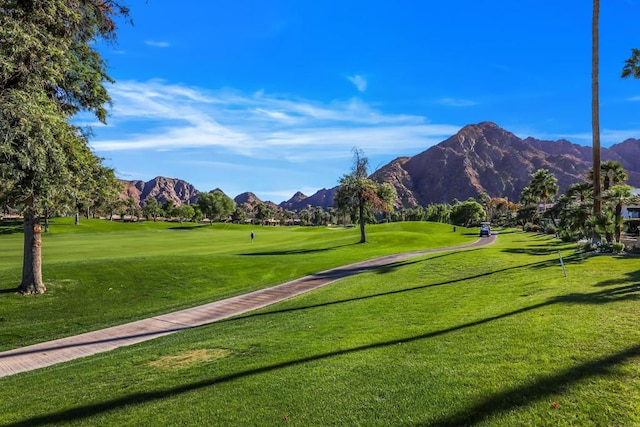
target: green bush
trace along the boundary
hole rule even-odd
[[[523,227],[523,231],[528,232],[532,231],[533,224],[529,222],[527,222]]]
[[[582,253],[589,252],[596,250],[596,247],[590,239],[586,240],[581,240],[577,242],[577,251]]]
[[[578,241],[578,235],[568,230],[560,230],[558,233],[558,237],[564,242]]]
[[[545,227],[545,233],[551,235],[555,235],[557,232],[557,228],[555,225],[551,224],[547,224]]]
[[[624,251],[625,247],[624,243],[618,242],[616,242],[612,244],[612,249],[614,253],[620,253]]]

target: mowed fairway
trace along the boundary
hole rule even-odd
[[[0,234],[0,351],[152,316],[245,293],[345,264],[388,254],[467,243],[477,240],[476,234],[460,230],[455,234],[449,225],[430,223],[407,223],[368,227],[370,244],[358,245],[359,231],[354,228],[315,228],[255,227],[219,224],[213,226],[159,222],[121,223],[97,220],[83,221],[75,227],[71,218],[53,220],[49,233],[43,235],[43,276],[49,290],[44,295],[25,298],[12,292],[20,282],[23,238],[14,227],[4,226],[1,230],[14,233]],[[256,239],[251,244],[250,231],[255,233]]]
[[[630,426],[640,423],[640,258],[574,255],[573,247],[546,236],[504,231],[494,246],[426,255],[355,276],[255,312],[111,352],[1,379],[2,400],[1,425],[195,425],[245,426],[292,425],[381,425],[521,425]],[[50,292],[40,297],[21,297],[7,292],[0,294],[2,343],[5,349],[67,333],[61,329],[80,330],[144,316],[244,292],[338,265],[383,254],[475,241],[475,233],[463,236],[442,224],[406,223],[370,227],[371,244],[355,245],[357,230],[255,228],[256,243],[249,243],[249,227],[220,227],[174,230],[140,224],[145,228],[120,229],[52,234],[45,239],[45,278],[50,284]],[[20,249],[16,234],[0,235],[0,276],[5,289],[13,286],[20,273],[8,253]],[[85,256],[73,247],[86,239],[101,242],[84,246]],[[558,250],[563,254],[568,277],[564,276],[558,262]]]

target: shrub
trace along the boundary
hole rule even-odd
[[[528,232],[530,232],[532,228],[533,224],[529,222],[527,222],[523,227],[523,231]]]
[[[584,239],[586,240],[581,240],[577,242],[577,251],[585,253],[586,252],[590,252],[595,251],[596,247],[590,239]]]
[[[546,232],[544,233],[551,235],[555,235],[557,232],[557,228],[555,225],[551,224],[547,224],[544,231]]]
[[[559,238],[564,242],[578,241],[578,236],[570,231],[566,230],[560,230],[558,234]]]
[[[605,240],[606,241],[601,241],[596,244],[595,247],[597,253],[612,253],[614,252],[612,243]]]
[[[614,253],[620,253],[624,251],[625,250],[625,246],[624,243],[619,242],[615,242],[612,246],[612,249]]]
[[[537,224],[533,224],[531,227],[531,231],[536,233],[540,231],[541,227]]]

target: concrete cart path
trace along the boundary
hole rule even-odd
[[[221,320],[263,307],[323,286],[343,278],[424,254],[476,247],[493,243],[497,239],[495,234],[469,244],[390,255],[335,268],[301,278],[279,285],[238,296],[183,310],[83,334],[37,344],[0,353],[0,377],[7,376],[56,364],[156,338],[187,329]]]

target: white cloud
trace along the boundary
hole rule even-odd
[[[423,116],[385,113],[358,99],[338,100],[328,103],[270,95],[261,91],[247,95],[232,90],[208,91],[200,88],[168,83],[159,79],[145,82],[125,81],[116,84],[109,90],[114,102],[108,130],[111,137],[94,139],[91,147],[100,152],[127,150],[178,150],[186,148],[212,147],[226,153],[261,159],[270,158],[286,159],[292,162],[311,161],[318,158],[351,157],[351,147],[357,146],[369,154],[397,154],[417,149],[423,150],[457,132],[460,126],[429,124]]]
[[[478,103],[474,101],[470,100],[462,99],[447,98],[443,98],[438,101],[438,103],[443,105],[455,107],[466,107],[478,105]]]
[[[619,143],[631,138],[637,138],[640,133],[640,129],[618,130],[606,129],[602,129],[600,135],[601,144],[606,145],[610,145]],[[591,145],[593,138],[591,132],[583,132],[585,133],[562,134],[557,135],[539,136],[538,138],[546,138],[554,140],[556,139],[563,138],[575,143],[585,145]]]
[[[170,43],[168,42],[160,41],[146,40],[144,43],[149,46],[162,48],[166,48],[170,47]]]
[[[307,196],[310,196],[316,193],[320,189],[311,187],[304,187],[302,188],[294,188],[281,190],[265,191],[261,193],[261,194],[268,199],[272,198],[277,200],[281,200],[285,201],[290,199],[294,194],[299,191]]]
[[[347,79],[353,83],[356,87],[359,92],[363,92],[366,90],[367,86],[367,82],[365,78],[360,75],[356,75],[352,76],[348,76]]]

